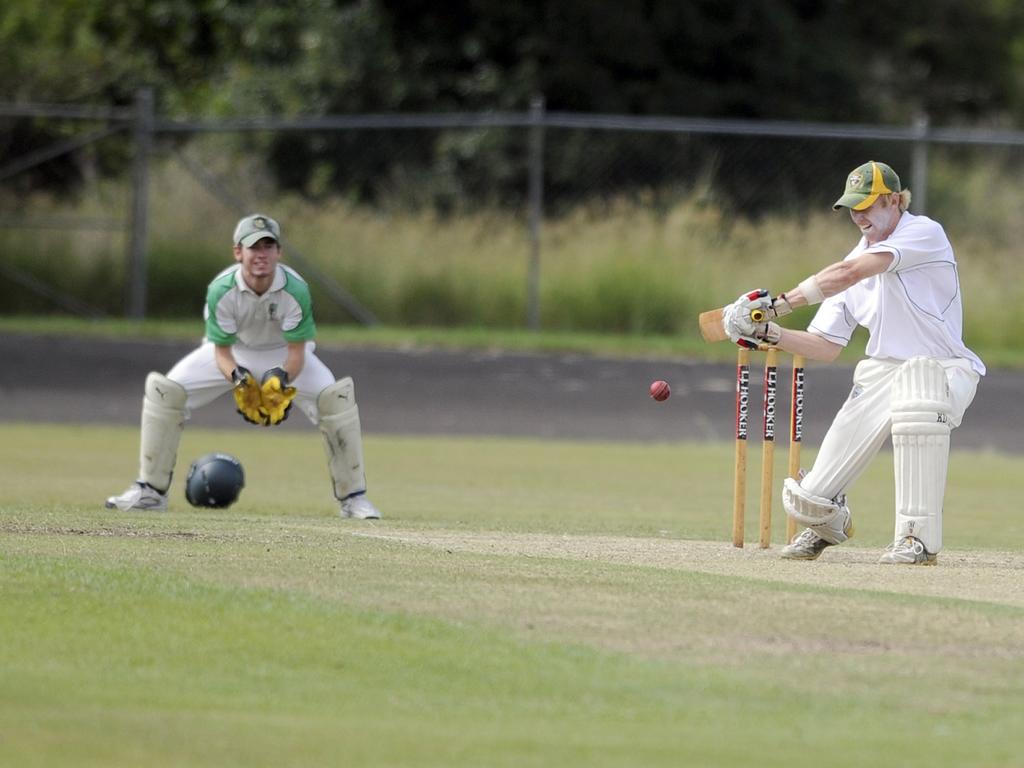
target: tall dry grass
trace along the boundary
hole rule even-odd
[[[823,206],[792,214],[752,219],[734,215],[696,195],[658,208],[624,200],[588,204],[543,223],[540,278],[542,324],[552,330],[693,334],[696,312],[725,302],[742,290],[760,285],[779,292],[848,252],[858,236],[846,216]],[[362,207],[340,199],[314,202],[293,195],[276,195],[257,167],[231,172],[228,159],[212,159],[210,172],[233,180],[233,191],[283,222],[287,257],[300,255],[341,283],[386,324],[522,328],[526,318],[529,242],[524,212],[502,210],[449,215]],[[950,213],[943,220],[959,254],[969,344],[1013,348],[1024,328],[1020,313],[1006,312],[1007,294],[1019,271],[1019,243],[1024,242],[1024,191],[996,168],[977,168],[950,186],[940,165],[933,173],[933,208]],[[170,161],[153,171],[150,198],[150,306],[153,316],[187,316],[199,311],[208,278],[231,260],[230,236],[237,214]],[[122,311],[125,237],[121,232],[87,233],[33,229],[0,231],[6,263],[116,315]],[[73,205],[39,196],[24,207],[34,219],[101,216],[126,210],[127,194],[115,185],[95,185],[95,190]],[[4,313],[53,311],[53,306],[6,279],[2,288]],[[346,322],[348,314],[314,285],[320,322]]]

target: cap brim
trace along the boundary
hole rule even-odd
[[[860,210],[866,207],[864,204],[872,195],[860,193],[850,193],[842,195],[833,205],[833,209],[837,210],[844,207],[847,208]]]
[[[279,242],[279,240],[273,233],[268,230],[260,230],[243,237],[238,244],[244,247],[250,247],[260,240],[266,238]]]

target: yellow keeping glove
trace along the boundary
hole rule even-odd
[[[260,389],[262,401],[260,412],[267,425],[277,425],[286,419],[297,391],[295,387],[288,386],[288,375],[282,368],[276,367],[266,371],[262,378]]]
[[[237,406],[237,410],[246,421],[254,424],[266,426],[268,422],[261,411],[262,401],[261,391],[250,371],[244,367],[238,366],[232,372],[232,380],[234,385],[233,394]]]

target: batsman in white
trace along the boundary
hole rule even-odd
[[[378,519],[381,515],[367,497],[359,416],[351,377],[338,380],[314,352],[315,328],[309,286],[296,271],[280,263],[282,255],[280,225],[271,217],[255,213],[239,220],[234,232],[233,249],[235,264],[218,274],[208,286],[205,310],[205,339],[199,347],[176,363],[166,375],[152,371],[145,381],[141,421],[139,479],[122,494],[108,498],[105,507],[126,510],[165,510],[182,430],[191,412],[232,391],[238,411],[246,421],[264,426],[275,426],[286,418],[293,402],[323,433],[329,469],[342,518]]]
[[[833,209],[847,208],[862,237],[849,254],[775,298],[762,288],[743,295],[723,313],[723,324],[732,341],[751,348],[766,343],[815,360],[834,361],[859,324],[870,331],[865,358],[855,368],[852,389],[825,436],[813,468],[802,477],[785,479],[782,498],[787,514],[806,527],[781,552],[783,558],[813,561],[829,546],[844,543],[854,532],[845,493],[891,436],[895,471],[895,534],[880,563],[933,565],[942,546],[942,516],[951,429],[959,426],[986,366],[963,342],[961,294],[954,251],[940,223],[908,211],[911,191],[902,189],[898,175],[886,164],[870,161],[852,171]],[[784,329],[773,321],[800,306],[821,304],[806,332]]]

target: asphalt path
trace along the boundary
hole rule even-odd
[[[501,352],[321,347],[316,352],[337,376],[353,376],[365,433],[522,436],[555,439],[654,441],[732,441],[735,405],[735,365],[692,361],[626,360],[571,354],[530,354]],[[0,411],[0,422],[30,422],[138,424],[144,378],[150,370],[165,372],[195,345],[190,343],[8,334],[0,338],[0,390],[6,407]],[[953,433],[953,448],[1024,452],[1017,393],[1022,392],[1024,373],[999,369],[984,378],[963,426]],[[804,423],[806,444],[817,445],[850,388],[852,367],[811,363],[807,369]],[[193,413],[191,423],[203,427],[246,428],[228,395]],[[753,437],[760,432],[761,370],[756,355],[751,376]],[[788,358],[783,354],[780,369],[780,439],[785,436],[788,407]],[[672,396],[661,404],[648,397],[648,386],[655,379],[666,379],[672,387]],[[312,429],[305,417],[294,415],[280,429]]]

